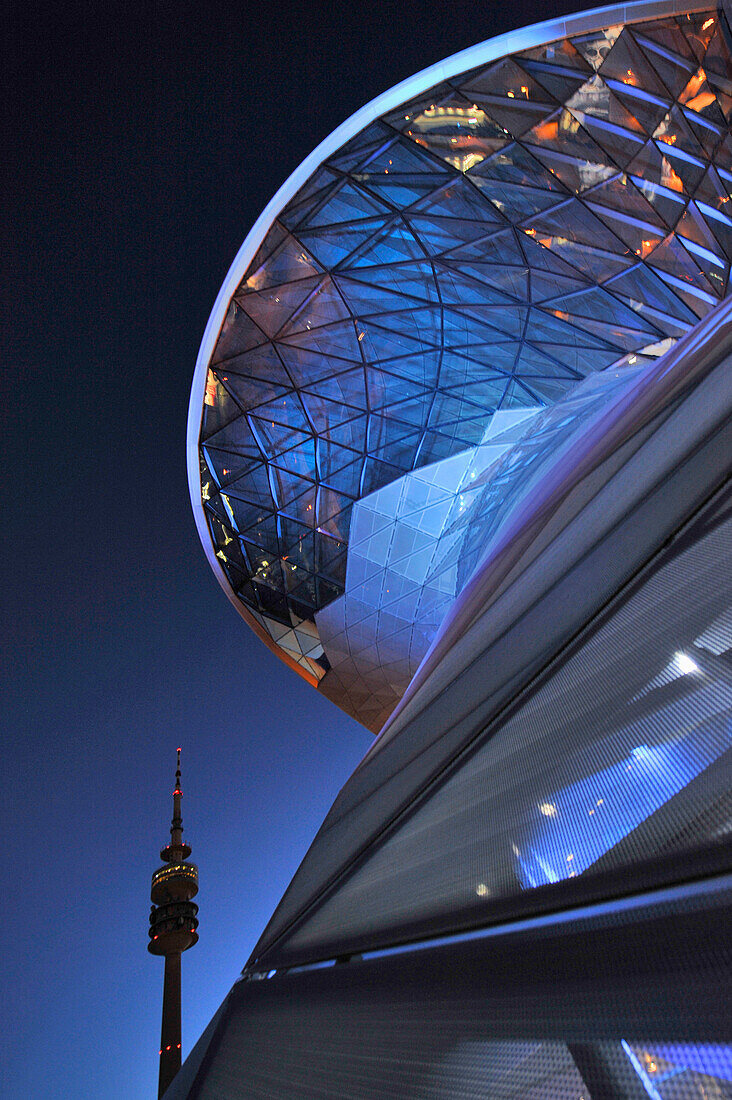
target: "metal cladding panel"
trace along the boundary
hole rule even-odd
[[[629,903],[623,911],[579,914],[521,929],[499,929],[492,936],[235,985],[193,1084],[173,1085],[165,1100],[252,1100],[280,1098],[399,1098],[403,1100],[700,1100],[727,1100],[732,1094],[731,1003],[729,887],[709,883],[699,892],[670,891],[643,904]]]
[[[375,584],[368,545],[355,561],[351,546],[354,511],[407,476],[464,455],[491,431],[494,417],[555,406],[597,373],[649,364],[728,294],[732,225],[726,206],[732,193],[730,33],[722,13],[669,3],[627,5],[529,29],[459,54],[376,100],[325,142],[284,187],[250,235],[215,308],[201,351],[191,401],[189,453],[193,507],[209,559],[232,601],[252,628],[288,664],[375,733],[393,711],[454,598],[467,582],[490,523],[486,515],[440,573],[431,562],[424,530],[413,518],[394,534],[383,523],[370,542],[392,551],[386,584]],[[432,512],[423,522],[434,523],[442,499],[433,482]],[[492,488],[510,493],[505,477]]]
[[[491,591],[496,569],[485,570],[490,598],[475,599],[481,613],[446,654],[392,728],[384,733],[343,789],[251,958],[263,968],[311,960],[412,934],[417,926],[425,934],[450,925],[459,902],[456,893],[427,913],[423,905],[425,884],[412,886],[412,901],[398,896],[421,860],[430,862],[431,828],[423,830],[411,872],[394,851],[391,867],[396,878],[367,892],[354,926],[344,915],[327,921],[360,873],[365,875],[386,836],[409,835],[409,816],[419,795],[428,792],[456,756],[499,728],[506,707],[564,648],[677,531],[729,472],[730,341],[729,304],[696,333],[698,343],[677,348],[675,368],[687,383],[675,388],[673,356],[659,366],[669,405],[649,403],[650,422],[626,435],[626,443],[578,483],[586,495],[565,500],[564,524],[561,509],[543,509],[546,527],[527,526],[533,537],[513,565],[515,583]],[[471,923],[490,916],[491,905],[502,911],[510,897],[521,912],[545,899],[531,894],[506,880],[498,891],[480,876],[479,849],[493,846],[492,818],[468,815],[461,830],[444,848],[432,874],[447,881],[458,863],[457,850],[475,853],[473,891],[482,883],[486,893],[474,896],[479,908],[460,918]],[[710,590],[687,588],[680,621],[657,641],[657,653],[634,655],[630,671],[649,682],[674,660],[675,651],[690,642],[697,595],[707,617],[722,590],[725,566]],[[567,711],[590,704],[605,675],[603,661],[621,670],[624,647],[637,644],[638,631],[646,632],[643,614],[656,618],[652,605],[641,605],[627,639],[613,640],[606,653],[593,650],[593,677],[567,682]],[[556,727],[554,748],[549,743],[525,763],[529,773],[583,740],[585,715],[576,733]],[[561,789],[603,768],[604,749],[599,748],[555,784]],[[612,716],[626,756],[645,743],[639,730],[623,734],[620,710]],[[505,770],[499,757],[483,779],[488,789],[507,784],[516,760]],[[358,919],[381,907],[368,929]],[[530,806],[554,802],[547,793],[536,796]],[[628,680],[616,701],[618,708],[631,703],[622,694]],[[637,414],[642,403],[634,400],[627,409]],[[500,798],[490,813],[501,818]],[[413,908],[411,925],[404,906]],[[384,842],[387,864],[390,840]],[[519,835],[509,841],[521,847]]]

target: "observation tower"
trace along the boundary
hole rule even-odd
[[[165,864],[153,873],[151,887],[151,906],[148,949],[152,954],[165,956],[164,992],[160,1049],[160,1063],[158,1097],[162,1096],[181,1066],[181,953],[197,943],[198,907],[191,899],[198,893],[198,871],[196,865],[187,861],[192,848],[182,841],[183,830],[181,804],[182,796],[180,762],[181,749],[178,747],[173,800],[173,814],[170,831],[171,841],[159,853]]]

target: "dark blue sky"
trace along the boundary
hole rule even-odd
[[[185,423],[189,388],[199,342],[216,293],[245,234],[276,188],[319,141],[366,100],[434,61],[516,25],[572,11],[578,4],[374,3],[175,4],[31,5],[17,1],[2,73],[11,129],[2,146],[11,182],[5,266],[3,401],[5,534],[2,716],[4,939],[0,975],[4,995],[0,1073],[3,1100],[139,1100],[155,1096],[163,964],[146,953],[149,881],[169,826],[175,746],[183,744],[184,822],[200,872],[200,944],[184,957],[184,1055],[199,1035],[242,967],[340,786],[371,743],[371,736],[311,690],[256,641],[229,605],[204,559],[190,512],[185,472]]]

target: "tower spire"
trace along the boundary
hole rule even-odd
[[[179,746],[173,794],[173,814],[170,830],[170,843],[161,850],[160,857],[164,864],[152,875],[150,924],[148,949],[152,954],[165,956],[164,994],[160,1050],[159,1095],[161,1098],[181,1066],[181,953],[197,943],[198,907],[192,900],[198,890],[198,874],[196,865],[186,861],[192,850],[183,840],[181,770],[180,765],[181,750]]]

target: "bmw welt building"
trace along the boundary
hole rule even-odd
[[[730,411],[732,404],[732,31],[723,10],[676,0],[641,0],[532,26],[477,45],[393,87],[347,120],[311,154],[272,199],[246,239],[218,296],[204,336],[192,388],[188,442],[190,496],[201,540],[217,579],[247,624],[293,671],[376,734],[372,747],[343,788],[228,997],[166,1094],[169,1100],[328,1097],[560,1100],[732,1099],[730,889],[732,710]]]

